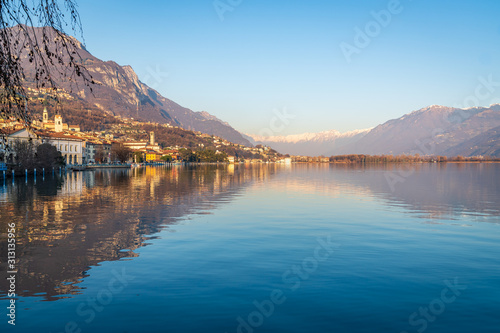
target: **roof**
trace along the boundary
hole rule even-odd
[[[0,128],[0,135],[9,135],[16,132],[16,130],[9,128]]]
[[[36,134],[42,137],[54,138],[59,139],[69,139],[74,140],[83,141],[83,139],[79,137],[72,135],[68,135],[63,133],[59,133],[47,132],[38,131]]]
[[[122,143],[125,145],[146,145],[147,143],[145,140],[144,142],[138,141],[126,141]]]
[[[104,141],[94,140],[91,140],[87,141],[87,144],[102,145],[110,145],[110,143]]]
[[[3,128],[4,129],[0,129],[0,132],[5,135],[11,135],[22,131],[24,130],[28,130],[25,128],[11,128],[7,129]]]

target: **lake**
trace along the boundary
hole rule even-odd
[[[0,306],[2,332],[294,332],[441,332],[500,332],[500,164],[451,164],[381,165],[275,164],[150,167],[130,170],[106,170],[40,175],[35,179],[0,180],[1,255]],[[9,289],[7,259],[7,223],[16,223],[16,279],[15,328],[8,323]]]

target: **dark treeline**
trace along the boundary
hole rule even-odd
[[[42,170],[45,169],[49,170],[53,168],[58,168],[65,165],[65,161],[59,151],[57,151],[56,147],[47,143],[41,144],[31,141],[17,141],[14,146],[14,154],[7,159],[7,165],[19,175],[23,174],[26,169],[30,174],[34,172],[34,169]],[[0,161],[4,158],[0,153]]]
[[[179,150],[179,157],[182,161],[187,162],[227,162],[227,154],[223,152],[221,153],[216,153],[216,151],[209,149],[200,149],[195,151],[188,149],[183,148]]]
[[[329,161],[333,163],[397,163],[420,162],[477,162],[500,161],[500,158],[485,156],[464,157],[462,156],[451,157],[443,156],[421,156],[417,154],[415,155],[375,155],[354,154],[330,156]]]

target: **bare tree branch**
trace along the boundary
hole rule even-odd
[[[0,118],[17,120],[31,129],[31,116],[26,106],[27,96],[25,89],[27,80],[33,80],[35,87],[49,89],[57,100],[58,83],[53,77],[64,77],[78,88],[78,82],[83,83],[89,87],[92,82],[92,77],[85,68],[77,50],[81,44],[73,37],[66,35],[65,29],[69,24],[73,32],[82,35],[83,31],[75,0],[0,0]],[[35,71],[26,74],[26,63]]]

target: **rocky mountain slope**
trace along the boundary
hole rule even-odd
[[[454,155],[452,147],[461,147],[462,151],[469,151],[465,156],[473,156],[472,150],[466,145],[476,141],[477,152],[484,149],[477,145],[482,140],[473,141],[473,139],[496,127],[500,126],[500,105],[494,105],[487,107],[461,109],[434,105],[413,112],[397,119],[391,120],[376,127],[355,143],[347,145],[336,151],[336,153],[388,154],[413,154],[418,153],[422,155]]]
[[[500,157],[500,126],[489,130],[469,140],[467,140],[445,151],[445,155],[454,156],[460,155],[463,156],[476,156],[480,155],[485,156],[493,156]]]
[[[198,131],[212,135],[216,135],[233,142],[246,145],[252,145],[242,135],[228,124],[205,112],[195,112],[178,104],[162,95],[139,80],[138,76],[130,66],[121,66],[113,61],[103,61],[95,57],[78,41],[74,39],[76,47],[76,57],[80,59],[95,83],[87,87],[80,78],[73,79],[64,75],[62,70],[51,70],[50,74],[56,83],[77,102],[81,101],[82,107],[92,105],[110,114],[133,118],[143,121],[149,121],[161,123],[169,123],[186,129]],[[34,89],[34,62],[30,62],[27,51],[23,50],[21,54],[22,65],[27,75],[27,86]],[[45,29],[45,33],[55,42],[48,47],[53,52],[60,52],[56,42],[57,36],[53,31]],[[43,28],[33,28],[37,40],[42,40]],[[10,29],[20,29],[16,26]],[[20,42],[21,50],[24,44]],[[62,58],[69,59],[67,55]]]

